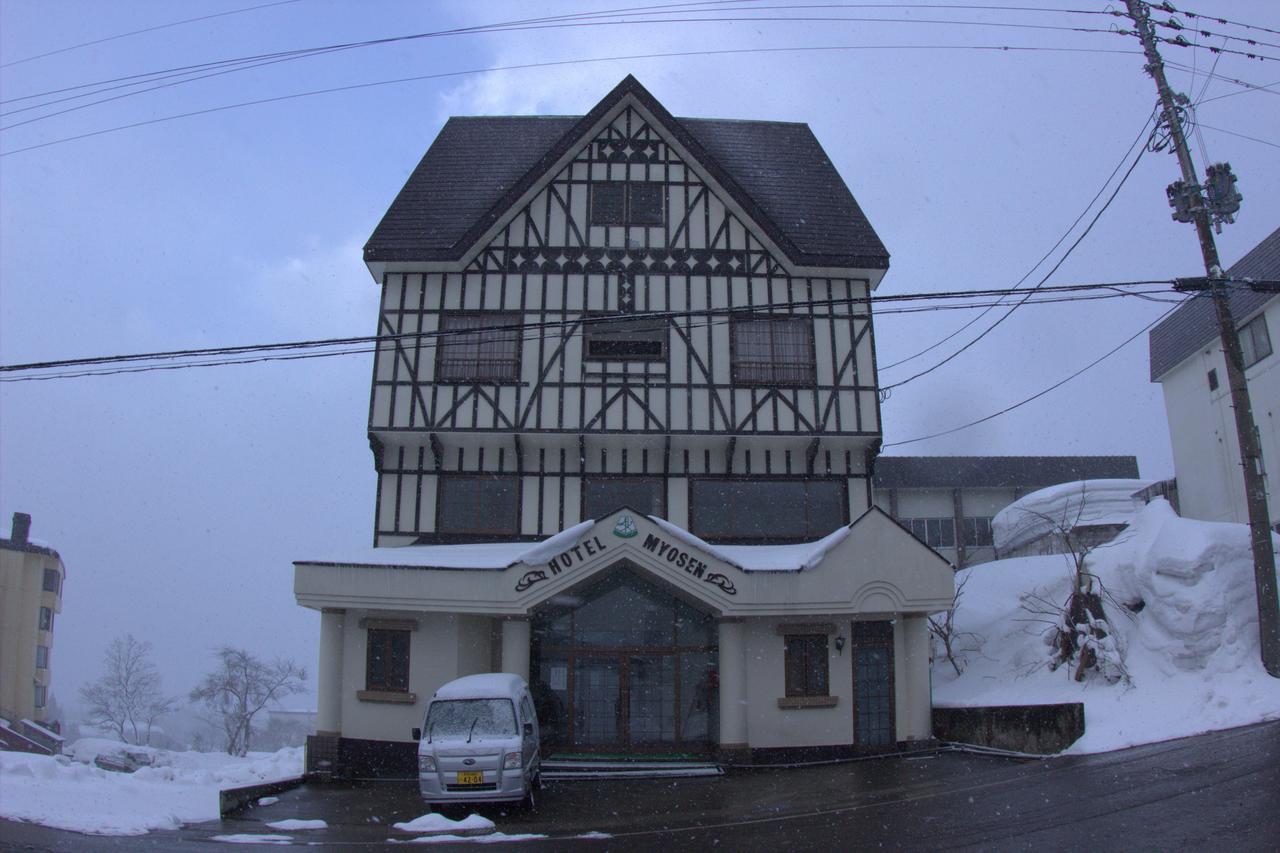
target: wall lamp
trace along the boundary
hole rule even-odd
[[[847,641],[845,636],[843,634],[839,634],[835,637],[834,641],[835,649],[841,656]]]

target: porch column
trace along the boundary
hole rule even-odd
[[[502,672],[518,675],[528,681],[530,674],[530,661],[531,629],[529,620],[523,616],[504,620],[502,624],[501,657]]]
[[[898,740],[926,740],[932,738],[932,715],[931,677],[929,660],[930,646],[926,615],[905,615],[902,619],[904,636],[903,649],[905,656],[904,675],[906,679],[908,706],[903,720],[904,730],[897,732]]]
[[[346,611],[340,608],[324,608],[321,613],[318,671],[317,676],[317,704],[316,731],[318,735],[338,736],[342,731],[342,706],[344,623]]]
[[[718,626],[719,696],[720,746],[722,752],[745,750],[749,747],[747,707],[747,677],[745,627],[741,619],[721,618]]]

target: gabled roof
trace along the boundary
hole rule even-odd
[[[1150,371],[1151,381],[1156,381],[1187,358],[1219,337],[1216,310],[1211,297],[1204,295],[1189,300],[1149,332]],[[1280,279],[1280,228],[1278,228],[1226,271],[1230,278]],[[1258,311],[1271,299],[1278,298],[1275,293],[1257,292],[1236,284],[1230,294],[1230,305],[1233,318],[1239,323]]]
[[[798,123],[674,118],[635,78],[629,75],[585,117],[519,116],[449,118],[364,247],[365,262],[457,260],[531,187],[605,115],[628,95],[636,100],[724,188],[792,262],[799,265],[888,269],[888,253],[808,125]]]
[[[1133,479],[1139,477],[1136,456],[924,456],[880,456],[875,463],[872,485],[878,489],[909,488],[1035,488],[1082,480],[1105,479]]]

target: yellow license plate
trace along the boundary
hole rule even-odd
[[[462,785],[483,784],[483,773],[478,771],[463,771],[457,773],[457,784]]]

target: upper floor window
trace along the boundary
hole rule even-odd
[[[39,609],[39,630],[48,631],[52,631],[53,627],[54,615],[52,608],[42,606]]]
[[[46,568],[43,573],[43,590],[57,593],[60,588],[60,576],[58,570]]]
[[[35,666],[39,669],[47,669],[49,666],[49,647],[44,645],[37,645],[36,650],[36,661]]]
[[[815,361],[811,322],[803,317],[769,316],[734,320],[732,324],[732,374],[734,383],[758,385],[807,385],[815,383]]]
[[[1239,334],[1243,357],[1243,367],[1249,367],[1272,353],[1272,347],[1264,315],[1261,314],[1240,328]]]
[[[846,489],[844,480],[829,479],[795,480],[709,479],[698,478],[690,482],[690,514],[692,531],[703,538],[726,541],[792,541],[821,538],[846,522]]]
[[[985,547],[994,545],[990,517],[967,517],[963,519],[964,529],[964,545],[972,547]]]
[[[664,318],[628,318],[622,315],[601,318],[589,318],[589,322],[584,323],[584,357],[590,360],[635,361],[661,361],[666,359],[668,321]]]
[[[585,478],[583,482],[583,518],[597,519],[625,506],[642,513],[660,516],[664,515],[664,481],[657,477],[621,476],[610,477],[606,475]]]
[[[437,349],[436,380],[447,382],[512,382],[518,380],[520,368],[520,352],[523,333],[521,314],[507,312],[470,312],[442,314]]]
[[[658,183],[603,182],[593,184],[591,190],[591,207],[590,220],[593,225],[661,226],[665,220],[665,185]]]
[[[437,498],[437,531],[443,533],[495,535],[513,535],[519,533],[519,478],[514,475],[449,475],[440,477]]]
[[[951,548],[956,546],[954,518],[949,517],[939,518],[905,518],[899,519],[901,524],[909,529],[918,539],[931,547],[936,548],[942,547]]]

